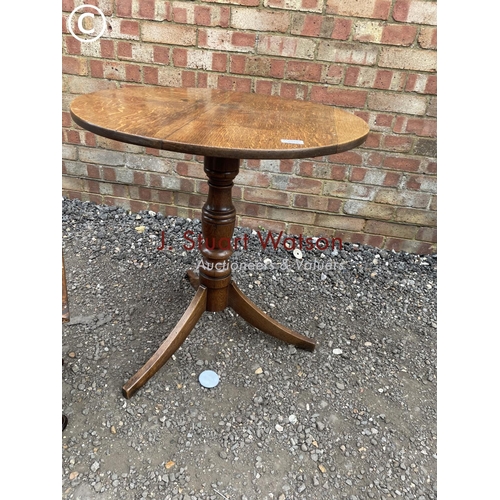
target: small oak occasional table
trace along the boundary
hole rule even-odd
[[[364,121],[354,115],[330,106],[272,96],[210,89],[147,87],[126,87],[118,89],[105,90],[79,96],[71,104],[71,116],[78,125],[101,136],[127,143],[188,154],[204,156],[204,170],[208,178],[208,191],[207,200],[202,209],[202,235],[205,242],[215,242],[214,249],[202,244],[201,251],[203,262],[197,274],[190,270],[187,275],[196,292],[184,315],[151,358],[122,388],[123,395],[128,399],[153,376],[181,345],[205,311],[221,311],[229,307],[259,330],[300,348],[312,351],[315,346],[315,341],[284,326],[268,316],[247,297],[232,280],[229,262],[233,250],[219,244],[232,238],[236,217],[231,195],[232,187],[242,159],[287,159],[315,157],[343,152],[362,145],[370,130]]]

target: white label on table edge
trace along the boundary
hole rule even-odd
[[[295,144],[302,145],[305,143],[301,140],[287,139],[281,139],[281,142],[287,144]]]

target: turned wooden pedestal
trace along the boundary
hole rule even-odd
[[[202,233],[204,242],[210,242],[210,248],[203,244],[201,250],[203,264],[198,271],[198,276],[191,270],[186,273],[192,285],[197,291],[188,308],[180,320],[160,347],[149,360],[122,388],[124,397],[129,398],[152,377],[175,352],[188,336],[204,311],[218,312],[230,307],[253,326],[266,333],[301,348],[312,351],[315,346],[315,341],[291,330],[269,317],[244,294],[231,279],[230,258],[233,252],[232,248],[228,248],[220,243],[231,240],[235,226],[236,214],[231,197],[231,192],[234,177],[238,174],[240,160],[223,158],[205,157],[204,168],[209,180],[209,190],[207,200],[202,210]]]

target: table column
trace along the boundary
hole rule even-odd
[[[204,241],[201,250],[203,263],[199,270],[199,283],[207,287],[207,298],[206,311],[223,311],[228,305],[229,287],[231,280],[230,258],[233,252],[232,241],[236,218],[236,212],[232,202],[232,193],[233,181],[239,170],[240,160],[236,159],[205,157],[204,170],[207,175],[209,188],[207,200],[202,209],[202,233]]]

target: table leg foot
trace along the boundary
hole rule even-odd
[[[186,273],[186,277],[190,282],[190,283],[195,290],[197,290],[200,284],[200,282],[199,278],[193,270],[188,270]]]
[[[127,400],[154,375],[177,350],[187,337],[205,310],[206,306],[207,290],[204,286],[199,286],[197,291],[189,306],[177,324],[159,348],[141,369],[133,376],[128,381],[122,388],[122,393]]]
[[[244,319],[253,326],[264,332],[281,340],[305,350],[313,351],[316,345],[316,341],[287,328],[276,321],[267,315],[250,300],[237,286],[234,282],[231,282],[229,292],[229,306]]]

